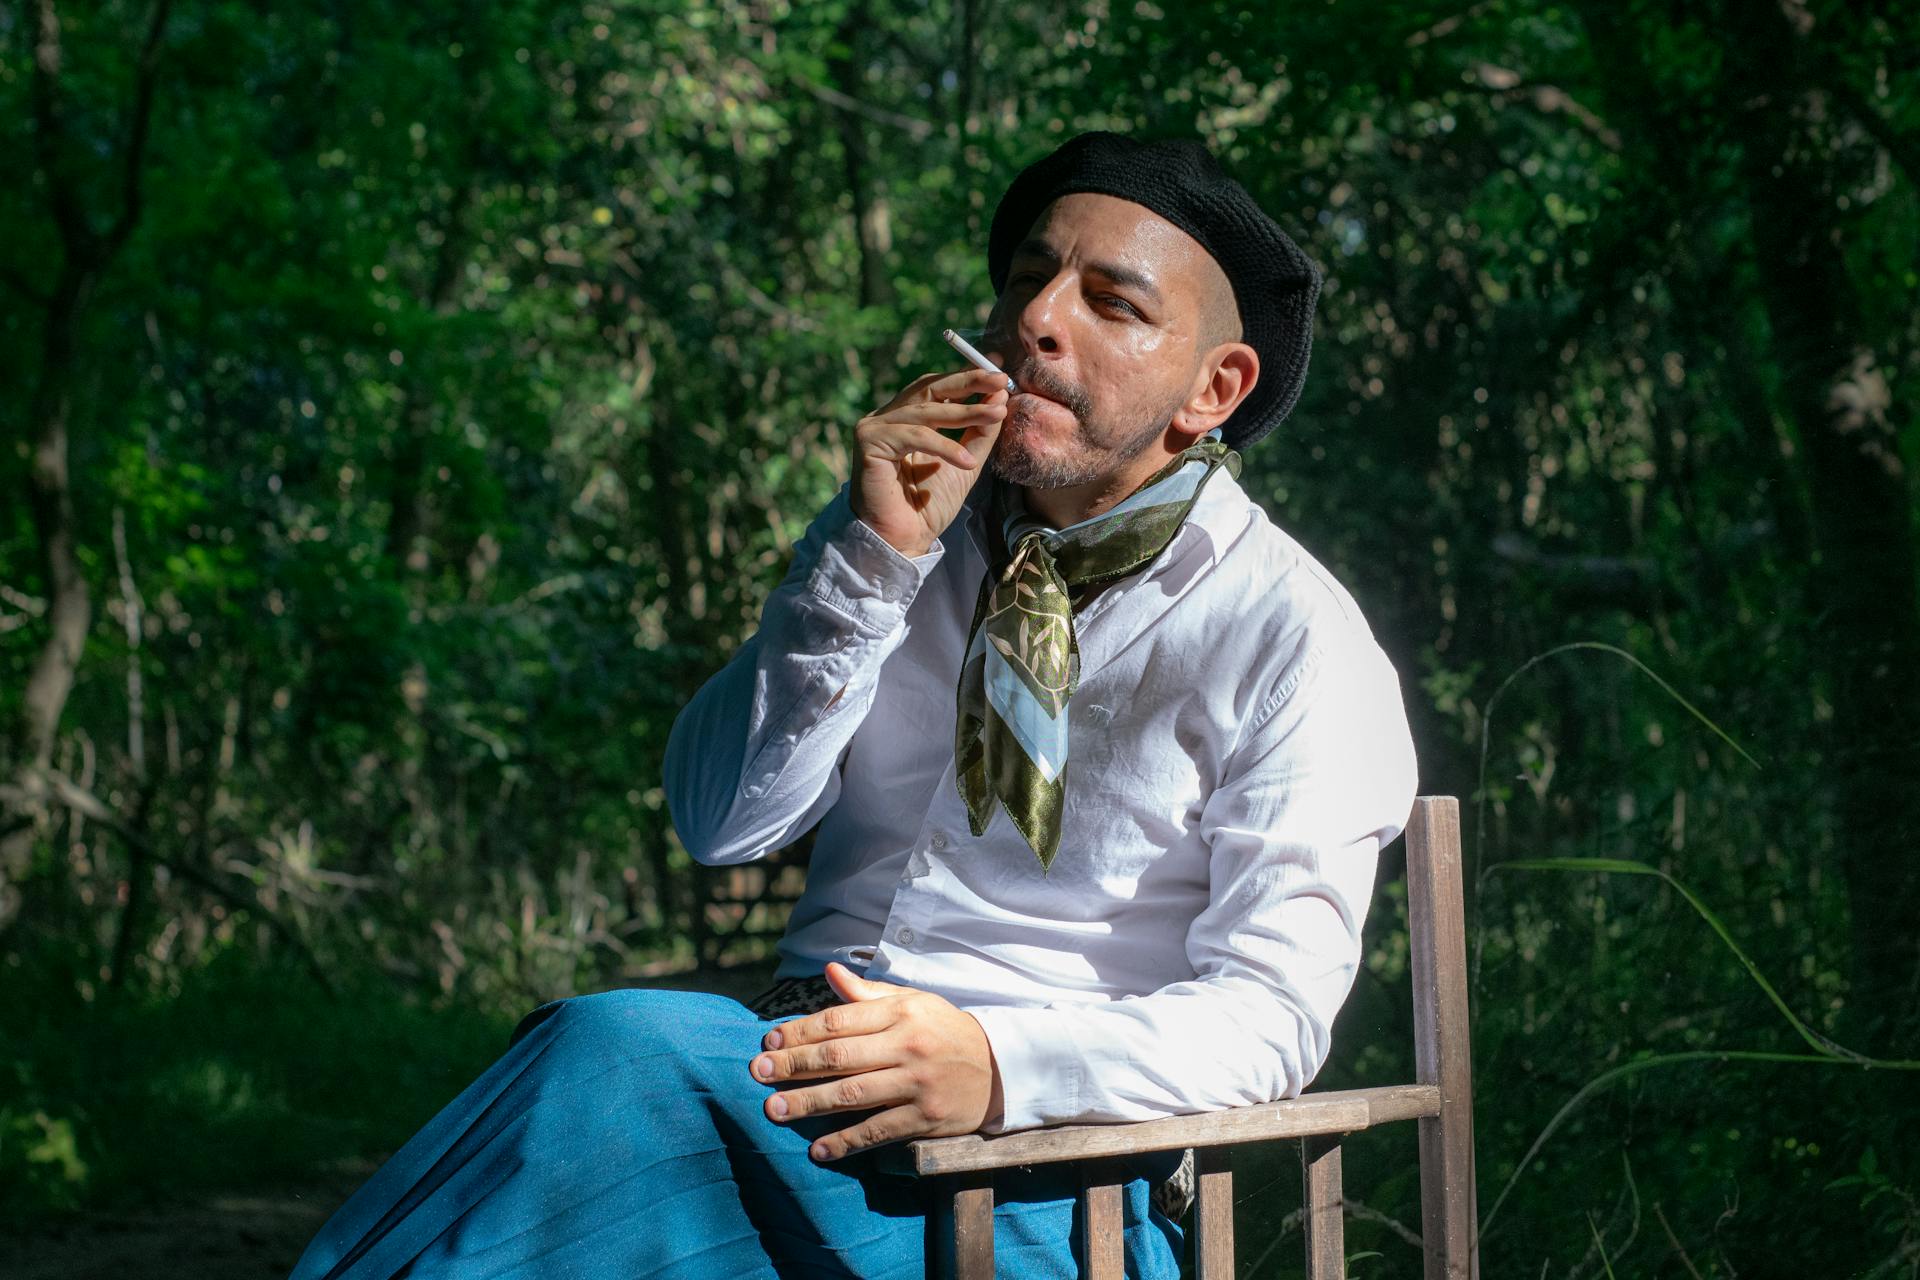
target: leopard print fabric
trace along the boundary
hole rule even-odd
[[[744,1003],[763,1020],[811,1014],[843,1002],[824,977],[798,977],[778,980],[765,991]],[[1151,1193],[1154,1207],[1175,1222],[1182,1221],[1195,1199],[1195,1157],[1192,1149],[1186,1149],[1176,1170]]]

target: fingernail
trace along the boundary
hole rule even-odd
[[[770,1104],[771,1113],[777,1118],[784,1118],[788,1112],[788,1104],[783,1095],[776,1094],[772,1098]]]
[[[816,1160],[823,1161],[829,1159],[829,1150],[825,1144],[815,1144],[810,1151],[811,1156]]]
[[[753,1065],[754,1074],[761,1079],[769,1080],[773,1077],[774,1068],[771,1059],[763,1056],[756,1059]]]
[[[776,1030],[768,1032],[763,1041],[763,1047],[770,1050],[778,1049],[783,1046],[783,1038],[780,1032]]]

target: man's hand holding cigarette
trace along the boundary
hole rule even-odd
[[[923,556],[951,522],[975,483],[1004,423],[1009,399],[1005,373],[975,368],[959,372],[925,374],[911,383],[887,405],[860,420],[855,429],[856,455],[850,493],[853,512],[896,550],[909,557]],[[939,433],[941,429],[963,429],[957,441]],[[979,404],[963,403],[976,394],[985,397]]]

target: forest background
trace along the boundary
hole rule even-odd
[[[1920,858],[1920,643],[1913,466],[1920,457],[1920,8],[1887,3],[1596,0],[1298,5],[712,0],[395,4],[377,0],[0,3],[0,823],[0,1205],[13,1223],[271,1182],[391,1149],[498,1051],[505,1026],[540,999],[620,984],[761,974],[806,850],[741,873],[694,868],[674,837],[658,780],[675,710],[749,633],[804,524],[845,477],[851,423],[920,371],[952,363],[937,331],[985,316],[985,225],[1008,178],[1070,133],[1100,126],[1204,138],[1326,271],[1312,373],[1292,419],[1247,457],[1247,488],[1353,589],[1402,673],[1429,791],[1465,801],[1480,1200],[1487,1275],[1920,1275]],[[1406,1078],[1412,1065],[1399,850],[1383,859],[1364,964],[1321,1087]],[[1353,1275],[1418,1274],[1411,1133],[1351,1144]],[[1241,1166],[1244,1273],[1298,1274],[1297,1165],[1284,1149]]]

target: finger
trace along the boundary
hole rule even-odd
[[[868,421],[882,424],[901,423],[934,425],[947,428],[993,420],[1004,415],[1005,391],[1003,386],[999,391],[1003,398],[996,402],[983,401],[973,404],[932,401],[902,406],[872,417]]]
[[[901,1106],[882,1112],[846,1129],[825,1136],[815,1141],[808,1153],[817,1161],[833,1161],[855,1152],[929,1132],[932,1127],[914,1106]]]
[[[958,400],[973,395],[987,394],[995,389],[1005,390],[1007,377],[1004,373],[979,369],[970,365],[967,369],[938,378],[921,389],[922,396],[945,400]]]
[[[1001,417],[989,423],[967,427],[962,436],[960,442],[973,458],[977,465],[984,462],[990,454],[1007,419]],[[1003,403],[1007,393],[1003,390],[998,393]]]
[[[930,426],[906,423],[890,423],[877,428],[862,439],[863,450],[870,456],[877,453],[901,462],[907,461],[910,453],[918,452],[931,454],[958,467],[971,469],[977,462],[960,441],[944,436]]]
[[[869,1110],[910,1102],[918,1095],[919,1086],[909,1071],[897,1068],[863,1072],[830,1082],[771,1094],[764,1104],[765,1115],[776,1122],[787,1123],[811,1116],[857,1110]]]
[[[823,972],[830,985],[842,999],[853,1002],[909,993],[912,989],[893,984],[868,979],[838,961],[826,963]]]
[[[833,1006],[818,1013],[788,1021],[769,1031],[763,1039],[764,1048],[772,1050],[819,1042],[845,1036],[866,1035],[882,1030],[892,1024],[894,1013],[883,1001]]]
[[[898,1066],[903,1058],[898,1046],[889,1042],[883,1030],[870,1034],[839,1037],[777,1050],[769,1050],[755,1056],[749,1064],[751,1073],[764,1084],[789,1080],[813,1079]]]

